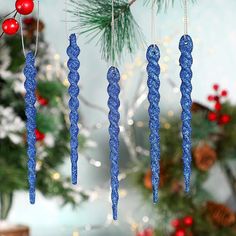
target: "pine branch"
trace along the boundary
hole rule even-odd
[[[112,0],[89,0],[85,1],[74,0],[70,0],[71,9],[67,11],[75,18],[72,22],[80,22],[72,29],[75,30],[79,29],[81,34],[86,34],[89,42],[97,37],[97,42],[101,47],[102,56],[108,61],[120,60],[123,52],[126,51],[129,53],[134,53],[144,42],[144,38],[142,33],[139,27],[132,14],[130,9],[134,4],[138,0],[114,0],[114,15],[115,19],[114,40],[114,48],[112,49]],[[155,1],[157,5],[159,11],[163,8],[167,9],[169,6],[174,4],[175,0],[144,0],[144,4],[151,4]],[[197,0],[191,0],[193,2]]]
[[[130,7],[134,2],[135,4],[136,0],[132,0],[128,3]]]
[[[137,0],[133,0],[128,3],[124,0],[114,0],[114,16],[115,20],[114,39],[114,58],[112,55],[112,28],[111,24],[112,20],[112,9],[111,0],[92,0],[84,1],[80,3],[76,0],[70,0],[72,4],[73,9],[68,11],[79,20],[81,24],[73,29],[81,28],[81,34],[85,34],[89,37],[89,41],[97,37],[99,44],[100,42],[102,55],[107,61],[113,61],[121,58],[121,54],[126,50],[130,53],[133,53],[143,42],[143,36],[138,25],[135,20],[130,10],[130,6],[134,4]]]

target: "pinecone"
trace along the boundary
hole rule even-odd
[[[152,190],[152,186],[151,175],[151,170],[149,169],[146,173],[144,177],[144,184],[145,188],[149,189],[147,190]]]
[[[26,38],[28,38],[29,40],[33,40],[33,39],[36,33],[37,29],[37,19],[33,17],[28,17],[24,19],[24,27],[25,33],[24,31]],[[43,31],[45,27],[44,23],[40,20],[39,21],[39,32],[42,32]]]
[[[200,145],[196,148],[195,149],[193,154],[196,167],[200,170],[203,171],[208,171],[214,164],[217,159],[217,155],[215,150],[210,146],[207,144],[202,144],[204,145]]]
[[[211,219],[216,225],[220,226],[227,227],[231,226],[236,223],[236,216],[235,214],[231,209],[226,206],[222,204],[218,204],[214,202],[208,202],[207,205],[207,209],[210,215]]]

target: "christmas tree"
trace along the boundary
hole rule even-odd
[[[40,20],[39,25],[40,36],[37,60],[38,77],[37,98],[37,129],[35,130],[37,142],[37,190],[47,197],[61,197],[63,204],[69,203],[73,205],[77,203],[75,195],[80,195],[80,199],[83,200],[87,198],[87,194],[78,193],[71,187],[69,178],[60,174],[57,170],[69,156],[69,124],[67,111],[66,107],[68,99],[66,96],[67,92],[67,72],[65,68],[61,63],[59,59],[59,55],[52,52],[43,35],[44,23]],[[24,78],[22,71],[25,60],[22,50],[20,35],[8,37],[2,37],[0,43],[0,147],[0,178],[1,182],[0,191],[0,219],[6,219],[11,208],[15,192],[21,190],[27,191],[28,187],[27,174],[26,132],[25,127],[24,96],[25,92],[24,87]],[[23,24],[25,41],[27,50],[34,50],[37,23],[36,19],[32,17],[24,18]],[[83,148],[84,139],[81,134],[80,147]]]

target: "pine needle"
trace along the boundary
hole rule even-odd
[[[69,11],[74,16],[79,18],[80,26],[79,24],[76,28],[80,29],[80,34],[87,34],[90,40],[97,38],[101,46],[101,50],[103,58],[108,61],[113,61],[120,60],[122,54],[125,50],[131,53],[135,52],[138,47],[143,43],[143,36],[140,29],[133,16],[130,10],[130,6],[128,2],[124,0],[114,0],[114,13],[115,19],[114,36],[114,55],[112,52],[112,28],[111,24],[112,20],[112,9],[111,0],[89,0],[80,2],[76,0],[70,0],[72,4],[73,9]]]
[[[124,52],[133,53],[144,43],[144,37],[140,29],[131,12],[130,7],[139,0],[114,0],[114,14],[115,18],[114,38],[114,48],[112,49],[112,0],[70,0],[69,6],[70,10],[66,10],[75,18],[72,22],[79,22],[72,30],[78,30],[82,34],[86,34],[89,43],[92,40],[97,39],[97,44],[100,44],[102,56],[106,61],[116,62],[120,60]],[[143,0],[144,4],[151,4],[155,1],[158,11],[166,9],[178,0]],[[194,2],[197,0],[188,0]]]

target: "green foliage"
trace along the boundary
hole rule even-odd
[[[74,8],[70,12],[75,16],[79,17],[80,24],[79,29],[81,29],[81,34],[86,33],[90,39],[97,37],[101,44],[101,49],[103,57],[108,61],[114,61],[116,55],[118,59],[121,57],[121,53],[126,49],[131,53],[137,48],[139,47],[142,42],[142,35],[140,31],[139,27],[132,15],[130,9],[130,5],[124,0],[118,1],[114,1],[114,16],[115,20],[114,25],[114,48],[112,48],[112,6],[110,0],[91,0],[80,2],[76,0],[70,0]]]
[[[192,131],[193,145],[196,146],[200,141],[203,142],[210,142],[210,144],[212,144],[211,139],[212,135],[216,135],[220,133],[221,131],[220,127],[214,122],[210,122],[207,118],[207,113],[204,111],[200,111],[196,113],[195,113],[192,118]]]
[[[46,99],[49,100],[50,103],[52,99],[54,100],[59,97],[60,98],[65,94],[66,90],[65,86],[61,83],[58,83],[58,81],[49,81],[45,80],[43,81],[41,80],[38,82],[37,89],[40,95],[41,96]]]
[[[21,37],[18,36],[14,37],[8,37],[6,40],[6,45],[9,47],[10,53],[9,55],[11,59],[10,64],[8,68],[8,70],[14,73],[18,72],[21,70],[21,66],[23,65],[25,60],[24,57],[22,49],[22,45],[19,43],[21,39],[19,38]]]
[[[231,116],[231,120],[230,123],[225,126],[224,125],[223,134],[223,138],[219,140],[218,145],[217,151],[219,154],[220,158],[224,160],[230,158],[235,160],[236,156],[236,131],[235,133],[236,127],[236,107],[229,103],[225,103],[223,107],[223,113],[228,114]]]
[[[114,43],[112,46],[112,0],[88,0],[84,1],[74,0],[70,0],[71,9],[67,10],[71,14],[73,18],[72,22],[79,22],[73,29],[78,29],[81,34],[86,34],[90,41],[97,38],[97,41],[101,46],[102,57],[108,61],[118,61],[122,58],[122,54],[126,51],[129,53],[134,53],[138,48],[144,44],[144,38],[140,28],[133,16],[130,9],[138,0],[114,0],[114,35],[113,33]],[[143,0],[144,5],[151,5],[155,1],[159,12],[162,8],[166,9],[176,1],[172,0]],[[195,0],[191,0],[193,3]]]

